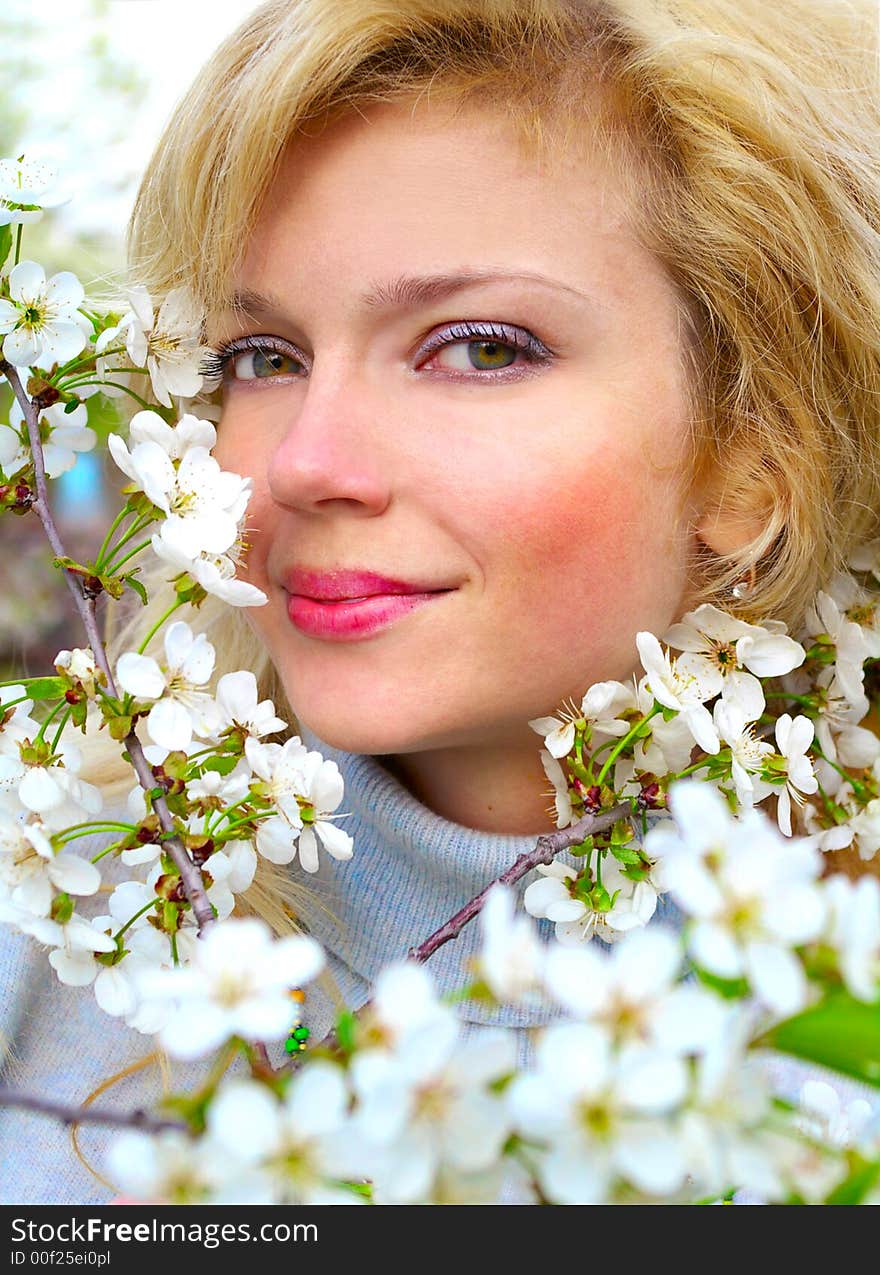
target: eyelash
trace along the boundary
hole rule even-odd
[[[505,345],[515,349],[525,356],[525,364],[515,364],[503,369],[476,369],[470,374],[444,369],[444,374],[460,381],[481,380],[514,380],[534,372],[537,365],[549,362],[554,356],[547,346],[525,329],[502,323],[480,323],[466,321],[449,325],[433,334],[422,348],[427,358],[444,348],[464,343],[493,343]],[[302,363],[297,353],[291,353],[292,348],[276,338],[264,336],[248,336],[231,342],[205,356],[200,369],[202,376],[216,388],[218,383],[239,380],[230,374],[233,361],[237,355],[250,351],[281,354]],[[241,377],[243,383],[281,379],[295,374],[283,373],[276,377]]]

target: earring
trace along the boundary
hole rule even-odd
[[[730,596],[736,601],[741,601],[749,595],[753,590],[755,586],[756,569],[753,564],[748,572],[730,588]]]

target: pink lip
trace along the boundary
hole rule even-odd
[[[295,627],[308,635],[329,640],[350,641],[368,637],[411,611],[451,590],[448,586],[437,587],[400,581],[371,572],[347,570],[319,572],[296,568],[287,573],[284,585],[288,593],[288,615]]]
[[[341,569],[320,572],[302,568],[293,568],[286,575],[284,586],[288,593],[324,602],[348,601],[380,594],[391,595],[423,593],[433,592],[449,586],[424,581],[416,583],[405,582],[367,571]]]

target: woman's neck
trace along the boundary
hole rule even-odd
[[[549,812],[553,807],[550,785],[542,766],[539,754],[540,743],[537,739],[528,750],[515,750],[509,747],[460,747],[379,757],[379,761],[420,802],[440,817],[475,830],[512,835],[539,835],[554,830],[555,820]]]

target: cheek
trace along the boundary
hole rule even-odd
[[[489,478],[467,491],[469,506],[481,510],[479,529],[474,531],[473,551],[483,570],[494,637],[502,632],[509,658],[526,662],[538,675],[538,668],[580,681],[588,665],[592,680],[627,676],[633,666],[637,630],[662,631],[671,621],[684,584],[684,541],[679,504],[679,476],[667,446],[662,473],[648,458],[664,434],[647,433],[619,417],[610,405],[567,430],[556,432],[539,451],[497,453]]]
[[[607,430],[604,444],[594,443],[591,451],[583,446],[584,430],[578,443],[555,442],[538,453],[495,455],[492,464],[483,466],[484,479],[468,486],[466,497],[470,509],[480,510],[476,555],[485,557],[486,572],[505,562],[504,578],[514,588],[540,589],[548,577],[566,577],[571,594],[581,591],[606,597],[613,591],[643,582],[643,567],[662,572],[673,555],[680,526],[679,503],[675,471],[661,473],[645,459],[642,437],[623,428],[617,439]]]

